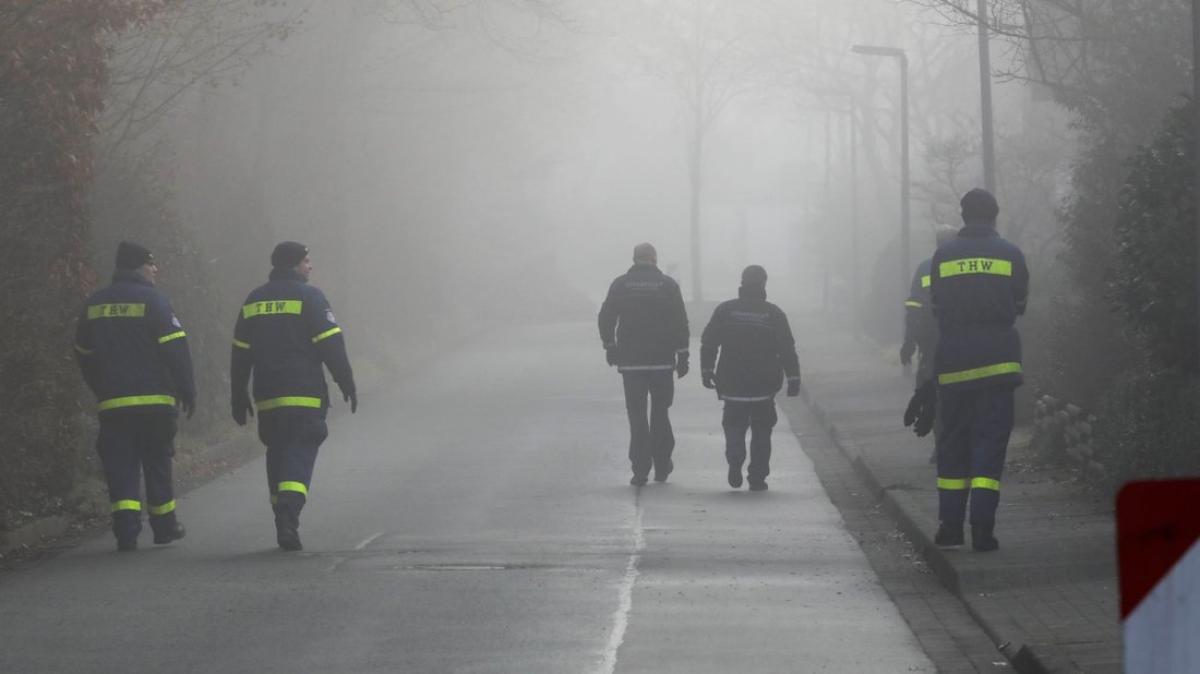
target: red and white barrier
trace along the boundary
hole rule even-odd
[[[1125,670],[1126,674],[1173,674],[1200,673],[1200,544],[1200,479],[1133,482],[1124,486],[1117,497],[1117,540],[1121,596],[1121,614],[1124,632]]]

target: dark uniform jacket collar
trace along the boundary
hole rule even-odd
[[[656,265],[647,263],[635,263],[628,271],[629,273],[638,272],[642,272],[661,273]]]
[[[739,299],[749,299],[766,300],[766,292],[764,287],[749,286],[740,286],[738,292]]]
[[[126,282],[139,284],[147,286],[153,286],[153,283],[139,272],[134,270],[123,270],[115,270],[112,278],[113,282]]]
[[[273,268],[270,273],[269,280],[286,280],[297,281],[303,283],[308,282],[294,268]]]
[[[999,235],[994,224],[990,223],[967,223],[960,231],[960,236],[971,237],[977,237],[981,238]]]

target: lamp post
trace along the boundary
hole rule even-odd
[[[1193,83],[1193,115],[1194,153],[1193,161],[1194,169],[1194,206],[1196,221],[1196,234],[1195,249],[1196,257],[1195,280],[1197,319],[1200,320],[1200,0],[1192,0],[1192,25],[1193,59],[1192,69]],[[1200,330],[1197,330],[1197,346],[1200,350]]]
[[[906,53],[901,48],[867,45],[853,45],[852,51],[858,54],[890,57],[898,59],[900,67],[901,121],[901,282],[900,288],[908,288],[912,270],[910,263],[910,178],[909,133],[908,80],[908,61]]]
[[[996,193],[995,157],[990,60],[988,10],[987,0],[977,0],[977,12],[981,98],[982,150],[984,185],[989,192]]]

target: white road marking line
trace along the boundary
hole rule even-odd
[[[360,551],[366,548],[366,547],[385,534],[387,532],[380,531],[373,534],[365,539],[353,548],[357,551]]]
[[[634,548],[627,562],[625,574],[619,589],[619,604],[613,618],[613,625],[601,665],[598,670],[599,674],[613,674],[616,668],[618,652],[624,641],[632,608],[632,595],[639,573],[638,567],[645,547],[645,537],[643,525],[643,511],[639,492],[635,499],[635,509],[633,527],[633,538]]]
[[[354,547],[354,551],[361,551],[386,533],[387,532],[381,531],[373,534],[359,543]],[[327,569],[330,573],[335,571],[350,558],[343,556],[337,556]]]

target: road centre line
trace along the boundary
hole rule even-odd
[[[634,547],[627,562],[625,573],[619,589],[619,600],[617,609],[613,616],[612,627],[601,665],[597,670],[599,674],[613,674],[616,668],[618,652],[624,641],[632,608],[632,593],[638,577],[640,560],[645,547],[645,534],[643,526],[643,511],[639,487],[634,503],[633,538]]]

